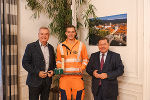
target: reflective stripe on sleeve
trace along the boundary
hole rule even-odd
[[[61,61],[56,61],[57,64],[61,64]]]
[[[60,49],[61,55],[64,55],[64,52],[62,46],[62,42],[60,45]]]
[[[88,64],[84,62],[82,64],[86,65]]]
[[[77,60],[79,60],[79,59],[81,52],[82,46],[82,42],[80,42],[78,52]]]
[[[64,71],[80,71],[80,68],[65,68]]]
[[[88,62],[88,60],[86,59],[84,59],[81,61]]]
[[[81,62],[81,60],[73,59],[65,59],[65,62]]]

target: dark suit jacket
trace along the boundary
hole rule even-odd
[[[93,95],[96,95],[97,94],[99,85],[100,79],[93,76],[93,71],[96,70],[98,70],[99,75],[101,73],[107,73],[108,77],[107,79],[101,80],[102,91],[100,91],[104,94],[102,95],[107,98],[108,97],[117,96],[118,94],[118,84],[117,77],[123,74],[124,72],[124,67],[121,60],[120,55],[114,52],[110,51],[108,51],[102,71],[100,69],[100,52],[98,52],[91,54],[90,60],[87,66],[86,70],[88,74],[92,76],[92,89]]]
[[[33,87],[37,87],[42,84],[42,81],[43,79],[39,77],[39,71],[45,71],[45,62],[44,58],[39,42],[39,40],[38,40],[35,42],[31,43],[27,45],[22,61],[22,65],[23,67],[28,73],[26,84]],[[50,55],[49,60],[49,66],[48,70],[52,70],[56,67],[56,63],[55,58],[54,49],[52,45],[48,44],[49,54]],[[45,78],[47,85],[51,85],[52,79],[52,78],[47,77]]]

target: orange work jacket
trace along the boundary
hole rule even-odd
[[[57,68],[60,68],[64,67],[65,71],[68,71],[73,72],[80,71],[85,69],[88,62],[88,56],[85,44],[77,40],[74,40],[76,41],[72,44],[68,43],[66,39],[64,42],[58,45],[57,50],[57,58],[56,60]]]

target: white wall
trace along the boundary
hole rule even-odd
[[[30,8],[26,9],[25,10],[26,6],[26,0],[19,0],[19,8],[18,6],[19,12],[18,11],[19,15],[19,20],[18,24],[19,24],[18,32],[19,30],[18,34],[19,34],[18,38],[18,42],[19,46],[18,45],[19,55],[19,60],[18,58],[19,66],[19,82],[20,98],[19,100],[28,100],[28,89],[26,85],[25,86],[26,82],[26,77],[27,73],[22,67],[22,57],[24,53],[25,48],[28,43],[35,41],[38,39],[38,31],[41,26],[49,26],[47,25],[51,22],[50,21],[47,17],[47,16],[43,14],[44,15],[41,15],[39,19],[35,19],[32,17],[31,17],[33,13],[32,12],[32,11],[28,9]],[[54,46],[56,50],[57,43],[59,41],[53,36],[50,36],[50,38],[48,42]]]
[[[150,8],[150,0],[144,0],[144,79],[143,86],[144,84],[143,93],[143,100],[150,100],[150,94],[149,96],[150,90],[150,33],[149,35],[150,31],[149,33],[150,25],[149,27],[150,19],[150,12],[149,14]]]
[[[118,14],[122,14],[127,13],[127,46],[118,47],[116,46],[112,46],[111,45],[110,50],[117,52],[121,54],[121,57],[125,66],[125,72],[123,76],[119,78],[119,100],[142,100],[143,86],[143,78],[144,70],[143,66],[144,62],[143,43],[144,45],[143,38],[143,16],[144,18],[143,9],[143,5],[144,1],[142,0],[92,0],[91,3],[94,4],[97,10],[96,11],[96,15],[99,17],[114,15]],[[85,39],[87,36],[88,30],[86,29],[81,30],[82,34],[81,33],[82,41],[84,41],[86,43],[88,49],[88,53],[90,54],[94,52],[98,51],[98,50],[97,46],[90,46],[88,45],[88,41],[85,41]]]

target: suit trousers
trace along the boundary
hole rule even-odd
[[[36,87],[28,86],[29,88],[29,100],[39,100],[39,96],[40,96],[40,100],[48,100],[49,98],[49,94],[51,85],[47,85],[46,82],[45,78],[44,80],[43,78],[42,83],[40,86]]]
[[[111,97],[108,98],[107,96],[107,98],[103,96],[102,91],[102,87],[100,85],[98,88],[98,91],[97,95],[94,95],[94,100],[117,100],[117,96]]]

